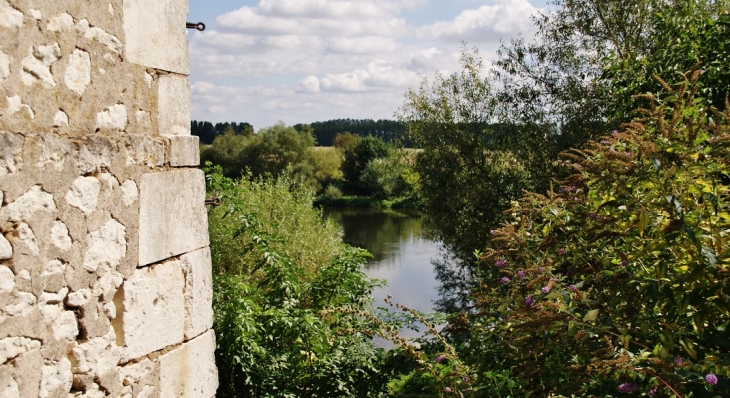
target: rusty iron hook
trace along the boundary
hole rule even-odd
[[[186,28],[191,29],[197,29],[197,30],[202,32],[203,31],[206,29],[206,25],[202,22],[195,23],[187,22],[186,24]]]
[[[219,197],[213,197],[215,198],[206,199],[205,201],[205,205],[209,205],[216,206],[216,207],[221,205],[221,198]]]

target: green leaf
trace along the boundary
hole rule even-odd
[[[597,318],[599,311],[598,309],[597,309],[587,312],[583,319],[584,322],[593,321],[595,321]]]

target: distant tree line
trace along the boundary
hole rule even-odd
[[[200,143],[210,145],[216,137],[227,132],[237,135],[249,136],[253,134],[254,130],[253,126],[246,122],[242,122],[238,123],[234,122],[216,123],[215,125],[207,121],[199,121],[193,120],[191,123],[191,134],[200,137]]]
[[[376,121],[371,119],[351,119],[337,119],[320,122],[314,122],[307,125],[312,127],[314,136],[318,146],[333,146],[334,137],[339,134],[347,132],[360,137],[364,137],[371,136],[379,138],[386,142],[391,142],[395,140],[401,140],[404,146],[409,146],[405,139],[405,127],[403,123],[393,120],[389,120],[381,119]],[[295,124],[293,127],[301,132],[307,124]]]

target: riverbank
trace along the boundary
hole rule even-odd
[[[341,207],[384,209],[404,209],[423,210],[423,203],[412,198],[379,199],[366,196],[343,196],[335,198],[323,196],[317,196],[314,201],[314,206]]]

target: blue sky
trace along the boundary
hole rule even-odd
[[[339,118],[392,118],[400,105],[405,91],[436,72],[449,73],[458,70],[458,56],[462,41],[478,49],[488,65],[501,41],[533,34],[531,15],[547,7],[544,0],[280,0],[213,1],[190,0],[189,22],[204,22],[208,26],[205,32],[190,32],[192,118],[196,120],[250,122],[257,130],[282,121],[288,125]]]

